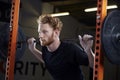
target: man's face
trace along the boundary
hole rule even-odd
[[[55,32],[52,27],[48,24],[39,24],[38,29],[39,36],[41,45],[44,46],[48,46],[52,43],[54,42]]]

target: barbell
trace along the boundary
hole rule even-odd
[[[101,44],[104,51],[105,55],[110,62],[114,64],[120,64],[120,12],[119,10],[115,10],[113,11],[112,11],[108,14],[104,20],[101,33],[101,40],[102,44]],[[9,36],[8,38],[9,34],[9,24],[6,24],[0,27],[0,43],[1,41],[0,46],[0,58],[6,60],[8,48]],[[25,50],[27,45],[26,42],[27,44],[27,39],[30,38],[25,36],[20,28],[20,27],[19,25],[18,33],[16,53],[16,58],[17,60],[21,58],[24,53]],[[67,41],[72,41],[77,42],[80,40],[76,39],[67,39]],[[39,39],[36,39],[36,41],[39,45],[40,44],[39,41]]]

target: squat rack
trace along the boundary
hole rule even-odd
[[[9,41],[8,48],[8,53],[6,65],[6,71],[5,80],[14,80],[14,69],[15,61],[16,49],[16,45],[18,30],[18,26],[19,14],[19,10],[20,0],[12,0],[11,14],[10,27],[9,25],[10,29]]]
[[[103,80],[104,69],[103,62],[103,55],[101,45],[101,30],[103,21],[106,15],[107,10],[106,9],[107,4],[107,0],[98,0],[97,3],[98,11],[97,9],[96,24],[96,29],[95,44],[95,54],[94,65],[93,80]],[[20,0],[12,0],[11,16],[10,25],[10,32],[9,39],[10,37],[9,41],[8,50],[8,54],[6,66],[6,71],[5,80],[14,80],[14,69],[15,61],[16,49],[17,35],[18,29],[19,11]]]
[[[96,22],[96,29],[95,44],[95,54],[94,65],[93,80],[103,80],[104,71],[103,58],[103,54],[101,44],[101,31],[103,22],[107,13],[107,8],[106,10],[107,6],[107,0],[98,0],[97,3],[97,7]]]

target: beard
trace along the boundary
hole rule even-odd
[[[41,45],[42,46],[48,46],[54,42],[53,36],[53,32],[52,34],[46,41],[45,39],[41,40],[40,39]]]

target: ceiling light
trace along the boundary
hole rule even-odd
[[[71,14],[68,12],[63,12],[59,13],[52,14],[50,15],[54,17],[57,16],[65,16]]]
[[[90,12],[97,11],[97,7],[93,7],[95,8],[88,8],[84,10],[86,12]],[[107,9],[113,9],[117,8],[117,5],[110,5],[112,6],[107,6]]]

